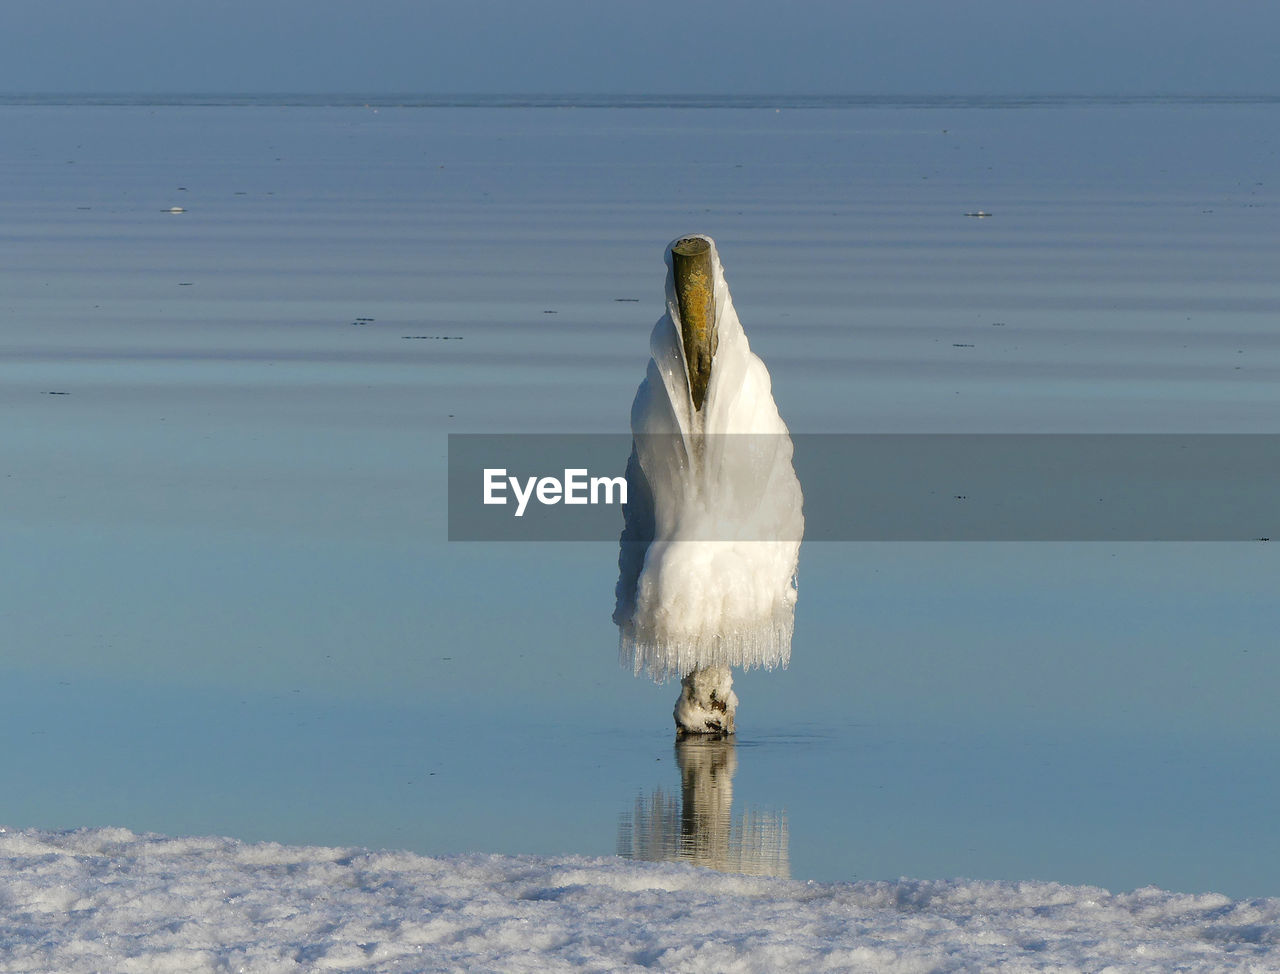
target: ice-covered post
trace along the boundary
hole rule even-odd
[[[677,730],[677,740],[693,735],[721,738],[734,734],[735,718],[738,699],[732,688],[732,671],[728,665],[714,665],[696,669],[682,678],[682,689],[673,712]]]
[[[801,490],[792,463],[792,443],[773,399],[768,369],[751,348],[739,322],[714,241],[693,233],[674,240],[667,248],[666,312],[656,323],[650,340],[651,360],[632,406],[632,453],[627,470],[632,495],[624,512],[614,618],[619,627],[621,659],[638,674],[645,670],[657,681],[680,676],[683,689],[674,711],[678,737],[725,737],[734,733],[737,701],[730,667],[785,666],[790,656],[796,596],[795,575],[804,522]]]
[[[701,236],[688,236],[671,245],[672,267],[690,396],[695,411],[701,411],[704,405],[717,344],[714,275],[711,241]],[[721,737],[733,734],[738,699],[732,690],[732,673],[728,666],[712,666],[694,670],[682,679],[682,691],[674,712],[678,737],[693,734]]]

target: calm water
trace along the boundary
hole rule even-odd
[[[0,104],[0,614],[5,650],[0,698],[6,826],[96,826],[417,849],[678,856],[707,865],[822,879],[965,875],[1275,895],[1280,891],[1277,555],[1269,544],[809,544],[802,549],[797,634],[790,670],[738,678],[740,738],[727,748],[676,749],[668,716],[677,690],[636,680],[617,666],[612,611],[617,549],[609,544],[451,545],[444,540],[447,432],[622,432],[662,299],[662,245],[688,230],[716,236],[746,333],[773,373],[776,401],[795,432],[1280,432],[1278,106],[1275,102],[1089,101],[667,107],[54,104]]]

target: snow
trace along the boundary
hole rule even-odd
[[[735,727],[735,717],[738,700],[736,693],[732,689],[732,674],[728,666],[716,665],[697,669],[683,678],[681,695],[678,699],[673,714],[677,727],[697,733],[708,731],[715,733],[733,734]]]
[[[795,580],[800,540],[803,533],[802,493],[792,465],[792,442],[772,396],[770,375],[762,360],[752,352],[734,307],[713,240],[711,244],[718,343],[705,404],[695,411],[690,397],[669,244],[667,248],[666,311],[651,335],[651,360],[632,407],[633,456],[627,472],[630,483],[642,477],[648,489],[636,491],[623,538],[617,612],[623,662],[659,681],[710,666],[774,667],[789,662],[797,590]]]
[[[20,831],[0,833],[0,972],[117,972],[484,971],[846,971],[941,972],[999,968],[1006,971],[1280,971],[1280,898],[1233,902],[1224,896],[1177,894],[1149,888],[1123,894],[1042,882],[915,881],[828,884],[728,875],[685,865],[637,863],[613,859],[512,857],[487,855],[431,859],[408,853],[244,843],[224,838],[169,838],[103,827],[71,832]]]

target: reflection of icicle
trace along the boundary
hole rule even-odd
[[[789,830],[785,811],[779,812],[747,807],[737,825],[737,839],[734,845],[736,860],[726,871],[751,875],[789,877]]]
[[[632,815],[623,814],[620,818],[616,853],[623,858],[646,861],[675,861],[679,859],[678,842],[680,831],[680,805],[676,799],[665,794],[663,788],[656,788],[647,799],[638,794]]]
[[[676,743],[676,755],[681,774],[680,802],[659,787],[647,797],[637,796],[633,812],[620,816],[617,849],[620,857],[650,861],[681,861],[721,871],[752,875],[789,877],[789,832],[785,813],[749,807],[736,819],[733,815],[733,778],[738,764],[733,741],[691,738]]]

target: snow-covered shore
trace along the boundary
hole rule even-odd
[[[1124,894],[1044,882],[904,881],[827,884],[726,875],[688,866],[603,859],[475,855],[434,859],[403,852],[243,843],[224,838],[168,838],[103,827],[72,832],[0,831],[0,970],[8,972],[278,972],[344,970],[391,972],[460,971],[897,971],[1280,971],[1280,898],[1233,902],[1225,896],[1178,894],[1150,888]]]

